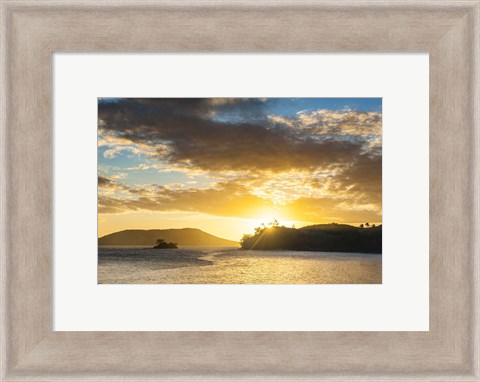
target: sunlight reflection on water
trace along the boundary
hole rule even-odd
[[[119,248],[107,248],[103,247],[99,249],[98,274],[98,283],[103,284],[378,284],[382,283],[382,255],[287,251],[267,251],[239,250],[235,248],[182,248],[177,250],[165,249]]]

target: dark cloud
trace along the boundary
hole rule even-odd
[[[128,188],[127,186],[122,183],[117,182],[113,179],[102,176],[98,176],[98,187],[101,189],[114,191],[112,190],[127,190]]]
[[[107,188],[112,184],[112,180],[111,180],[108,178],[100,176],[98,176],[98,187],[103,188]]]
[[[99,99],[98,106],[98,114],[99,120],[114,122],[113,130],[134,132],[136,128],[143,126],[161,126],[163,122],[171,122],[177,118],[179,122],[187,120],[208,119],[220,113],[237,115],[241,115],[243,119],[254,116],[260,116],[264,107],[264,103],[259,99],[255,98],[125,98],[123,99],[118,99],[114,102],[109,102],[108,99]]]
[[[263,103],[261,99],[240,99],[235,102],[216,99],[126,99],[116,102],[99,102],[99,126],[107,133],[129,140],[134,143],[152,146],[159,145],[158,159],[199,169],[216,171],[255,170],[264,170],[279,171],[327,166],[333,163],[344,163],[351,162],[364,150],[367,142],[360,137],[345,139],[340,139],[330,136],[312,136],[309,132],[269,123],[262,113]],[[251,114],[263,115],[265,120],[250,118]],[[219,117],[220,112],[228,114],[228,121]],[[235,118],[237,114],[243,116],[242,123],[240,118]],[[165,144],[168,148],[166,155]]]
[[[382,159],[380,156],[363,154],[356,157],[354,161],[340,169],[339,173],[330,177],[331,181],[330,186],[330,192],[345,193],[355,196],[357,203],[370,204],[381,204],[382,196]]]
[[[341,182],[347,185],[351,186],[350,191],[357,192],[377,198],[377,201],[381,200],[382,186],[381,177],[382,179],[382,158],[378,156],[374,156],[362,155],[357,158],[353,165],[348,167],[337,177],[337,181]]]

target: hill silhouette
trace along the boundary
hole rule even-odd
[[[155,245],[158,239],[176,243],[180,246],[193,246],[218,247],[239,246],[238,242],[223,239],[207,233],[201,230],[192,228],[182,228],[184,229],[142,230],[126,230],[106,235],[98,239],[98,246],[147,246],[151,247]]]
[[[323,224],[308,226],[298,229],[278,226],[264,227],[257,228],[254,235],[244,235],[241,241],[241,245],[242,249],[268,250],[288,250],[311,251],[338,252],[375,253],[382,253],[382,226],[361,228],[348,225],[332,223],[334,224]]]

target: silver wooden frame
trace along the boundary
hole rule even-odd
[[[1,378],[6,381],[217,380],[418,380],[479,381],[478,261],[479,245],[479,0],[413,1],[267,1],[104,1],[1,0],[1,217]],[[51,331],[52,311],[52,229],[51,54],[56,51],[428,51],[430,55],[430,332],[55,332]]]

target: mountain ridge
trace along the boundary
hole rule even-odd
[[[238,242],[225,239],[215,236],[196,228],[181,228],[177,229],[152,229],[148,230],[136,229],[131,229],[119,231],[98,238],[98,246],[153,246],[158,239],[174,242],[181,246],[205,246],[218,247],[239,246]]]
[[[267,250],[288,250],[307,251],[342,252],[373,253],[382,253],[382,225],[377,226],[357,227],[345,224],[340,224],[332,223],[330,224],[319,224],[307,226],[298,229],[281,226],[263,227],[258,227],[253,235],[244,235],[241,241],[241,249]]]

